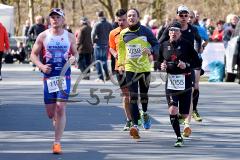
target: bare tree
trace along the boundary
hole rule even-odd
[[[128,0],[118,0],[118,8],[128,9]]]
[[[9,4],[9,0],[1,0],[0,2],[4,4]]]
[[[28,14],[30,21],[31,26],[34,22],[34,1],[32,0],[28,0],[29,16]]]
[[[111,2],[111,0],[98,0],[103,6],[106,10],[109,17],[113,22],[114,20],[114,13],[113,6]],[[124,9],[128,9],[129,4],[128,0],[119,0],[117,1],[118,3],[117,9],[123,8]]]
[[[158,20],[162,20],[165,13],[164,8],[165,10],[165,4],[164,0],[154,0],[152,4],[152,17],[157,19]]]
[[[114,21],[114,17],[113,8],[111,1],[112,0],[98,0],[105,8],[109,17],[109,19],[110,17],[112,21]]]
[[[59,8],[64,9],[64,0],[51,0],[50,6],[50,10],[52,8]]]
[[[18,35],[20,30],[21,18],[20,2],[20,0],[16,0],[16,4],[17,8],[16,6],[17,10],[17,24],[15,30],[15,34]]]
[[[13,5],[15,8],[15,20],[14,22],[16,27],[15,29],[17,36],[22,31],[18,29],[24,24],[24,20],[30,18],[30,22],[33,23],[35,14],[41,14],[44,16],[46,16],[50,9],[54,7],[65,9],[67,23],[76,26],[70,26],[74,29],[77,25],[77,22],[74,22],[81,16],[86,16],[90,19],[95,19],[95,11],[100,8],[101,10],[102,8],[106,11],[106,15],[111,19],[114,20],[114,13],[117,9],[122,8],[127,8],[132,7],[137,8],[140,12],[143,17],[145,13],[146,14],[151,14],[152,16],[160,21],[167,13],[170,18],[172,18],[175,16],[177,7],[181,4],[185,4],[189,9],[196,10],[200,11],[200,18],[205,18],[203,17],[211,18],[215,20],[224,20],[226,16],[230,13],[240,15],[240,0],[201,0],[203,1],[197,0],[114,0],[116,1],[110,0],[54,0],[0,0],[0,4],[1,3],[8,5]],[[20,1],[20,3],[17,2]]]
[[[72,20],[71,25],[74,26],[75,26],[76,22],[76,1],[74,0],[72,0]]]
[[[83,4],[83,0],[80,0],[80,7],[82,11],[82,16],[85,16],[85,10],[83,9],[85,9]]]

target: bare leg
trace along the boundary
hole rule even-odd
[[[189,113],[188,115],[183,115],[183,116],[185,119],[184,123],[185,123],[190,125],[192,112],[193,108],[193,100],[192,102],[193,98],[193,89],[192,91],[191,98],[191,102],[190,106]]]
[[[65,110],[66,102],[57,102],[56,111],[55,109],[56,114],[56,118],[55,131],[55,142],[60,142],[62,136],[65,128],[66,122],[66,115]]]
[[[47,114],[50,119],[54,118],[55,115],[56,103],[52,104],[47,104],[45,105]]]

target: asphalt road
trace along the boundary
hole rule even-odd
[[[240,86],[236,83],[211,83],[205,82],[200,84],[201,92],[199,103],[199,111],[203,118],[203,122],[199,123],[193,121],[191,125],[193,131],[192,135],[184,140],[185,144],[183,148],[175,148],[173,145],[176,139],[169,121],[166,102],[164,95],[164,85],[160,81],[160,77],[156,73],[157,80],[152,83],[149,93],[151,94],[149,105],[149,112],[151,116],[153,124],[151,129],[147,131],[140,129],[141,139],[138,141],[131,139],[128,132],[121,131],[124,124],[124,114],[121,105],[121,98],[118,86],[110,82],[102,83],[96,83],[94,80],[96,75],[91,76],[91,81],[81,80],[76,90],[80,93],[76,97],[71,97],[67,107],[67,124],[62,141],[63,155],[55,155],[51,154],[51,147],[54,135],[52,129],[51,122],[47,117],[43,103],[41,73],[37,71],[33,72],[31,66],[26,64],[3,65],[3,81],[0,81],[0,160],[101,160],[105,159],[114,160],[126,159],[133,160],[137,159],[148,160],[171,159],[184,160],[188,159],[195,160],[211,159],[212,160],[238,160],[240,156],[240,99]],[[73,84],[81,73],[77,69],[73,69]],[[92,90],[99,99],[91,97],[90,93]],[[112,96],[107,103],[106,96],[112,93]]]

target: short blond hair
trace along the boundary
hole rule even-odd
[[[39,23],[37,24],[41,23],[42,25],[43,21],[43,16],[39,15],[38,14],[35,18],[35,23]]]
[[[229,14],[228,14],[226,18],[226,23],[230,23],[231,22],[233,18],[237,17],[237,19],[239,19],[237,15],[235,14],[231,14],[233,13]]]

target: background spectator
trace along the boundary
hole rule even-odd
[[[158,30],[157,19],[153,19],[149,21],[149,28],[150,26],[152,33],[153,31],[154,36],[157,37]]]
[[[20,63],[24,63],[26,56],[25,48],[24,47],[23,42],[19,42],[18,44],[18,48],[16,52],[16,58],[19,62]]]
[[[43,25],[44,21],[43,17],[39,15],[35,17],[35,24],[33,24],[30,28],[28,32],[28,39],[27,44],[28,52],[29,54],[27,55],[30,55],[31,49],[36,40],[37,36],[47,28]],[[33,63],[33,71],[35,71],[36,67],[35,63],[34,65]]]
[[[2,24],[0,21],[0,82],[2,79],[1,72],[2,64],[2,60],[3,54],[9,50],[10,46],[9,47],[9,42],[8,33],[6,29]]]
[[[223,38],[223,32],[224,34],[223,26],[224,22],[221,20],[219,20],[216,24],[217,26],[213,33],[211,37],[211,40],[217,42],[222,42]]]
[[[93,45],[91,39],[91,33],[92,29],[89,24],[88,20],[86,17],[82,17],[80,20],[80,25],[77,36],[76,41],[77,45],[77,49],[79,54],[78,68],[82,71],[80,72],[84,72],[91,63],[92,56],[93,50]],[[88,75],[85,75],[83,79],[88,80],[90,79],[90,68],[87,72]]]
[[[30,28],[30,21],[28,20],[26,20],[25,23],[24,27],[23,25],[22,36],[28,37],[26,36],[28,36],[28,32]]]
[[[98,13],[97,11],[98,20],[94,25],[91,34],[91,39],[94,45],[94,54],[95,60],[97,60],[101,61],[106,76],[106,80],[109,80],[109,75],[107,65],[107,56],[108,46],[109,34],[112,29],[112,24],[107,21],[104,15],[104,13],[103,11],[99,11]],[[95,80],[99,82],[104,81],[104,74],[102,70],[101,64],[97,63],[96,65],[96,69],[98,74],[98,79]]]
[[[232,35],[239,20],[238,16],[234,14],[231,14],[227,16],[227,23],[225,24],[224,25],[224,32],[223,37],[224,47],[227,48],[228,42],[231,38]],[[228,23],[228,21],[229,21],[231,22]]]
[[[149,15],[145,15],[143,19],[140,21],[141,25],[145,26],[149,28],[150,28],[149,23],[151,21],[152,17]]]
[[[210,18],[208,18],[206,22],[206,27],[208,36],[211,37],[213,33],[213,32],[215,29],[214,23],[212,19]]]

